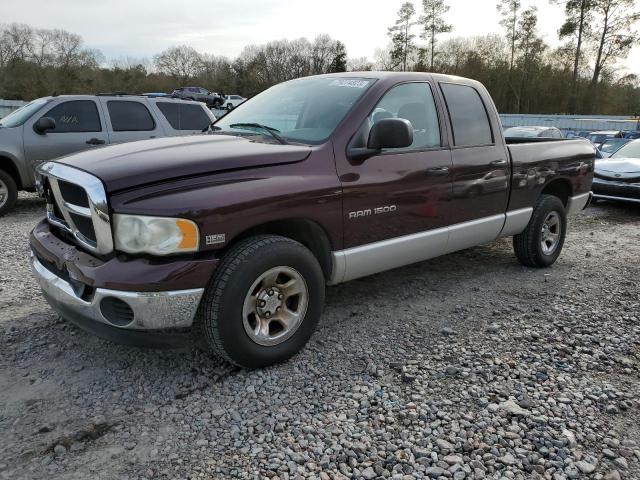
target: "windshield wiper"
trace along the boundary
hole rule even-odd
[[[228,126],[231,128],[257,128],[263,130],[268,133],[280,143],[286,146],[288,143],[283,137],[279,135],[280,130],[272,127],[257,123],[236,123]]]

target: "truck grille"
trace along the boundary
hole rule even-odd
[[[113,242],[106,193],[101,181],[97,178],[85,172],[68,166],[53,162],[48,162],[38,168],[44,193],[47,200],[47,216],[49,223],[71,234],[79,246],[97,254],[107,254],[113,252]]]

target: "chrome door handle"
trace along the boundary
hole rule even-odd
[[[426,174],[432,176],[445,176],[449,174],[449,168],[447,167],[434,167],[426,170]]]
[[[490,164],[492,166],[503,166],[507,165],[507,161],[505,160],[493,160],[495,161],[491,161]]]

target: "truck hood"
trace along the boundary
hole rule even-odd
[[[596,161],[595,168],[595,173],[599,176],[604,178],[619,179],[627,179],[640,177],[640,159],[632,158],[609,158],[611,159],[600,160]]]
[[[224,171],[298,162],[307,158],[311,151],[311,147],[296,145],[284,145],[254,142],[247,138],[227,135],[197,135],[184,137],[173,137],[124,143],[79,153],[57,159],[58,162],[83,170],[96,176],[101,179],[109,193],[117,191],[169,180]]]

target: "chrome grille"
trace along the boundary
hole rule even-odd
[[[38,168],[38,172],[42,177],[42,182],[47,200],[47,219],[53,225],[64,230],[72,235],[80,246],[99,254],[107,254],[113,252],[113,242],[106,193],[101,181],[92,175],[72,167],[49,161]]]

